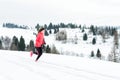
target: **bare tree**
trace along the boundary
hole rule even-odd
[[[3,40],[4,47],[7,51],[10,47],[11,39],[10,38],[6,36]]]
[[[119,43],[118,36],[118,32],[116,30],[114,33],[114,44],[117,49],[118,49]]]
[[[63,40],[67,40],[67,32],[64,30],[61,31],[56,34],[56,40],[60,40],[59,41]]]
[[[74,38],[74,43],[77,44],[78,42],[78,38],[76,34]]]
[[[56,49],[55,45],[52,45],[51,53],[55,54],[59,54],[58,50]]]

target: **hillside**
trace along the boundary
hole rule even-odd
[[[74,29],[66,28],[61,28],[60,31],[65,30],[67,34],[67,38],[66,42],[60,41],[58,41],[54,38],[56,38],[56,34],[53,34],[53,30],[52,29],[52,34],[49,34],[49,36],[45,36],[46,46],[49,45],[51,48],[54,44],[56,48],[57,49],[59,54],[65,55],[76,56],[90,58],[91,53],[93,50],[95,57],[93,58],[96,58],[96,56],[98,49],[99,49],[102,56],[102,60],[108,60],[108,54],[110,54],[112,50],[113,46],[113,38],[114,40],[113,36],[109,36],[109,38],[107,38],[105,43],[103,43],[103,40],[101,35],[94,35],[89,33],[89,29],[85,29],[83,33],[82,31],[83,30],[78,28]],[[35,38],[36,36],[32,34],[37,31],[33,30],[34,29],[14,29],[4,28],[0,27],[0,36],[5,36],[3,37],[7,36],[11,38],[12,40],[13,36],[17,36],[19,40],[20,39],[20,35],[21,37],[22,35],[25,40],[26,45],[29,44],[30,40],[34,40],[35,42]],[[86,32],[88,36],[88,38],[85,42],[83,39],[83,36]],[[94,46],[92,43],[93,38],[97,39],[96,40],[96,44]],[[76,43],[75,44],[75,39],[78,42]],[[49,33],[49,30],[48,31]]]
[[[44,53],[41,57],[38,62],[36,62],[34,61],[36,57],[34,54],[33,57],[30,57],[29,52],[25,52],[9,51],[0,50],[0,64],[1,62],[0,71],[0,80],[119,80],[120,78],[119,73],[120,75],[120,69],[119,71],[120,65],[119,63],[107,62],[108,61],[93,60],[84,58],[61,55],[49,54]]]
[[[89,58],[91,54],[91,53],[93,50],[95,55],[97,54],[97,50],[99,49],[102,55],[103,60],[107,60],[108,56],[108,54],[110,54],[112,50],[113,46],[113,41],[114,37],[112,36],[111,35],[108,39],[107,38],[105,43],[103,43],[103,40],[101,35],[95,35],[95,36],[91,34],[89,34],[89,29],[85,29],[85,32],[81,32],[83,31],[78,28],[74,29],[65,28],[67,29],[60,29],[60,31],[65,30],[67,34],[67,41],[65,43],[62,41],[56,41],[56,35],[52,34],[48,35],[50,36],[45,37],[46,43],[50,45],[50,46],[55,45],[58,50],[60,53],[61,54],[75,56],[85,57]],[[88,36],[88,37],[87,41],[85,41],[83,40],[83,36],[86,32]],[[93,38],[97,39],[96,40],[96,44],[94,46],[92,43]],[[78,42],[77,43],[76,45],[75,40]],[[76,39],[77,38],[77,40]]]
[[[10,28],[6,28],[0,27],[0,38],[1,36],[6,37],[7,36],[12,39],[14,35],[15,36],[18,37],[19,40],[22,35],[25,40],[25,43],[28,44],[29,44],[30,40],[35,40],[35,37],[37,36],[33,35],[33,31],[34,32],[36,31],[29,29],[24,29]]]

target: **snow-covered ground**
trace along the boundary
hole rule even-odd
[[[85,29],[85,32],[82,33],[82,32],[83,31],[78,28],[74,29],[70,29],[66,28],[68,29],[60,29],[60,31],[62,30],[66,30],[67,34],[67,41],[69,42],[63,43],[61,42],[63,41],[56,41],[55,39],[55,35],[53,34],[48,35],[50,36],[45,37],[46,43],[52,46],[54,44],[58,50],[60,54],[69,55],[76,56],[80,56],[87,57],[87,58],[91,55],[91,51],[94,51],[95,56],[96,54],[98,49],[99,49],[102,55],[104,60],[107,60],[108,58],[108,54],[110,54],[112,50],[113,46],[113,37],[109,36],[111,38],[106,39],[106,41],[104,44],[102,41],[102,37],[100,35],[94,36],[88,32],[89,30],[90,29]],[[88,37],[88,40],[87,41],[83,41],[83,37],[84,33],[87,33]],[[96,38],[96,43],[94,46],[92,43],[93,38]],[[71,41],[74,41],[77,36],[77,44],[76,44],[73,42]]]
[[[111,37],[105,41],[107,42],[103,44],[101,36],[93,36],[90,34],[87,33],[89,31],[84,30],[86,31],[82,34],[80,29],[66,29],[68,40],[68,42],[64,44],[60,41],[56,41],[55,39],[55,35],[53,34],[48,35],[50,36],[45,36],[46,45],[50,44],[48,45],[52,46],[54,44],[61,54],[73,55],[71,56],[61,55],[49,54],[43,53],[43,54],[37,63],[35,60],[37,56],[35,55],[34,54],[31,58],[29,52],[22,52],[14,51],[0,50],[0,80],[120,80],[120,75],[119,77],[120,71],[120,63],[116,63],[103,60],[95,59],[89,59],[89,54],[90,56],[92,49],[96,55],[97,51],[97,49],[100,49],[101,53],[104,57],[106,60],[108,55],[111,52],[113,44],[113,37]],[[34,30],[12,29],[4,28],[0,27],[0,36],[7,36],[11,38],[12,40],[13,36],[19,37],[17,38],[19,39],[21,35],[25,39],[25,43],[28,44],[30,40],[35,40],[35,35],[32,33],[36,31]],[[85,32],[89,35],[88,36],[88,40],[87,41],[83,41],[83,35]],[[75,44],[69,41],[69,40],[73,39],[74,41],[75,37],[76,35],[78,39],[77,43],[79,44]],[[96,44],[94,45],[91,44],[93,37],[97,38],[96,39]],[[84,57],[76,57],[76,54],[78,54]]]
[[[1,36],[6,37],[6,36],[12,39],[14,35],[15,36],[16,36],[19,40],[22,35],[25,40],[25,44],[29,44],[30,40],[35,40],[36,36],[32,34],[34,33],[32,32],[37,32],[34,30],[28,29],[24,29],[10,28],[6,28],[0,27],[0,38]]]
[[[30,58],[29,52],[24,52],[10,51],[0,50],[0,80],[120,80],[120,75],[119,77],[120,71],[120,64],[118,63],[111,62],[98,60],[94,59],[89,59],[78,57],[62,55],[49,54],[43,53],[43,54],[39,60],[40,61],[36,62],[34,61],[37,56],[35,55],[34,55],[31,57]]]

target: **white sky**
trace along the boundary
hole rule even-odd
[[[61,22],[68,23],[72,22],[73,23],[80,24],[84,24],[88,25],[92,24],[99,25],[120,25],[120,0],[0,0],[0,24],[2,24],[4,22],[11,22],[19,24],[30,25],[34,26],[38,23],[42,25],[44,24],[48,24],[51,22],[55,24],[57,24]]]

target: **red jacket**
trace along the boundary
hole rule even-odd
[[[45,45],[44,36],[43,32],[39,32],[37,35],[35,43],[35,47],[41,47],[44,43]]]

